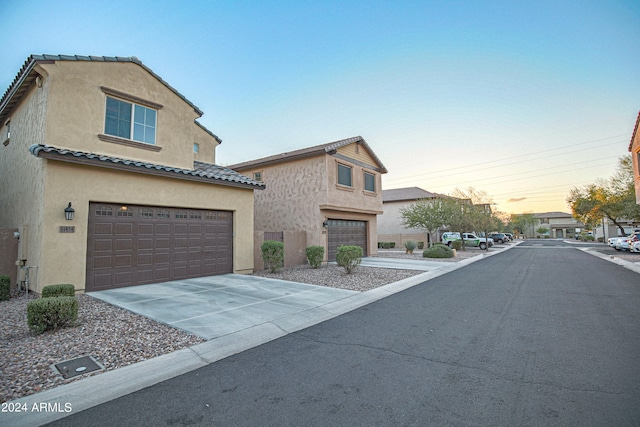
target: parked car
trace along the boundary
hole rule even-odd
[[[483,238],[479,237],[473,233],[463,233],[464,240],[466,245],[478,247],[483,250],[488,247],[492,247],[494,244],[494,240],[491,238]],[[445,232],[442,236],[442,242],[446,244],[451,247],[453,241],[461,240],[460,233],[456,232]]]
[[[509,239],[509,241],[513,241],[514,239],[514,235],[511,233],[504,233]]]
[[[614,248],[615,248],[617,242],[620,237],[610,237],[612,238],[608,238],[608,246]]]
[[[629,237],[624,236],[623,237],[619,237],[616,242],[614,248],[617,251],[628,250],[629,245],[628,238]]]
[[[640,253],[640,241],[637,241],[633,243],[634,244],[630,246],[630,252],[639,253]]]
[[[489,234],[489,237],[499,244],[509,241],[508,236],[507,237],[505,233],[491,233],[493,234]]]
[[[631,247],[637,242],[640,241],[640,234],[631,234],[631,235],[618,238],[614,248],[618,251],[631,251]]]

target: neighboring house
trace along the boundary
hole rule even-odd
[[[266,184],[266,190],[255,193],[256,268],[260,265],[259,246],[264,239],[277,239],[278,234],[285,244],[285,265],[305,264],[305,247],[313,245],[325,246],[325,260],[333,261],[339,245],[357,245],[363,248],[365,256],[377,255],[377,215],[382,213],[381,177],[387,170],[363,138],[359,137],[350,138],[229,166],[230,168]]]
[[[225,273],[253,273],[253,192],[264,185],[227,168],[215,165],[215,149],[222,141],[195,120],[203,114],[199,109],[136,58],[32,55],[27,60],[0,101],[0,228],[17,228],[20,234],[17,265],[30,267],[29,285],[36,293],[49,284],[72,283],[78,291],[89,291]],[[20,282],[24,280],[24,269],[19,269]],[[64,219],[72,209],[73,219]]]
[[[562,212],[549,212],[545,213],[536,213],[532,215],[536,221],[535,224],[529,227],[524,234],[528,237],[540,237],[563,238],[574,238],[584,227],[584,225],[575,219],[571,214]],[[548,229],[546,233],[538,233],[537,229],[544,228]]]
[[[406,208],[420,200],[434,200],[442,195],[430,192],[417,187],[409,187],[405,188],[383,190],[383,214],[378,217],[378,240],[382,242],[394,242],[397,248],[402,247],[409,240],[413,240],[417,242],[436,242],[440,240],[439,230],[428,236],[426,231],[418,229],[407,229],[402,224],[401,209]]]
[[[634,130],[632,136],[629,147],[629,151],[631,152],[632,156],[634,179],[635,190],[636,198],[636,203],[640,204],[640,134],[639,130],[640,118],[640,111],[639,113],[636,122]]]

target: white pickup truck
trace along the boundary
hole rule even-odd
[[[480,249],[484,250],[488,247],[492,247],[494,243],[493,238],[482,238],[477,236],[473,233],[463,233],[464,240],[466,245],[479,247]],[[461,240],[460,233],[456,232],[445,232],[442,237],[442,242],[446,244],[451,247],[453,241]]]

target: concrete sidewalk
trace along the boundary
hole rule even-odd
[[[13,407],[26,408],[23,412],[0,413],[0,425],[23,426],[35,426],[44,424],[117,398],[202,367],[222,359],[325,321],[379,300],[490,256],[496,255],[515,246],[511,245],[502,249],[457,262],[438,262],[437,268],[421,274],[365,292],[346,291],[329,302],[320,298],[306,308],[301,310],[263,321],[257,324],[215,337],[206,342],[195,346],[80,380],[9,402]],[[313,285],[304,285],[316,288],[323,288]],[[47,407],[41,411],[33,409]],[[412,261],[417,264],[423,261]],[[322,295],[321,291],[314,295]]]

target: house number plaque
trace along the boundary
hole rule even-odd
[[[75,231],[75,226],[60,226],[60,233],[74,233]]]

